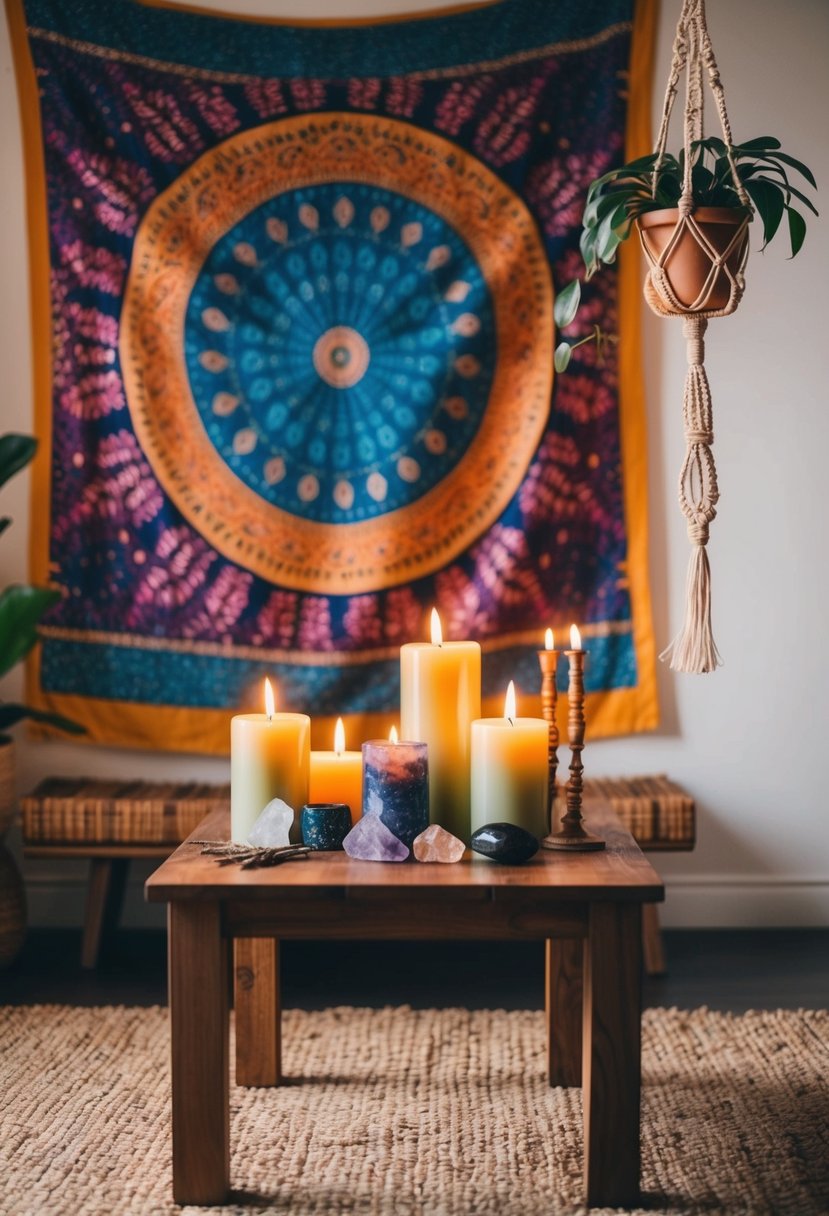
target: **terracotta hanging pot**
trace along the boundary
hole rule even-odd
[[[682,306],[690,311],[703,306],[706,311],[718,311],[728,307],[732,288],[732,278],[742,270],[747,251],[748,233],[745,208],[699,207],[693,210],[694,222],[720,257],[727,253],[723,266],[714,270],[711,255],[699,241],[691,227],[683,227],[662,266],[674,295]],[[650,261],[657,264],[677,229],[680,214],[677,207],[646,212],[638,218],[640,238]],[[736,241],[735,236],[742,225],[743,233]]]

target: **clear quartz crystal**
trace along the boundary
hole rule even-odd
[[[248,836],[247,843],[256,846],[276,847],[290,845],[289,833],[294,821],[295,811],[281,799],[275,798],[267,804],[255,822]]]
[[[413,852],[416,859],[420,862],[456,863],[462,859],[465,849],[463,841],[437,824],[433,824],[416,837],[413,844]]]

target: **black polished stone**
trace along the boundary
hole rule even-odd
[[[539,850],[539,843],[536,837],[521,827],[510,823],[498,822],[481,827],[471,836],[470,845],[473,851],[503,864],[520,864],[530,859]]]

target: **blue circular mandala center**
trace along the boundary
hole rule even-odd
[[[440,482],[460,461],[480,425],[492,382],[495,357],[494,318],[489,290],[468,247],[456,231],[434,212],[390,190],[358,183],[332,183],[283,192],[251,212],[217,242],[203,266],[189,299],[185,324],[185,357],[192,393],[206,432],[225,463],[264,500],[290,513],[321,522],[342,523],[369,519],[410,504]]]

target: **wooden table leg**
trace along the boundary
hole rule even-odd
[[[234,993],[236,1048],[236,1084],[243,1086],[276,1086],[282,1083],[281,1052],[281,1018],[278,940],[266,938],[237,938],[234,943]]]
[[[219,1204],[225,1202],[229,1189],[229,1027],[228,1022],[229,952],[221,931],[221,911],[218,904],[198,901],[177,901],[169,906],[169,993],[172,1059],[173,1197],[179,1205]]]
[[[641,989],[642,977],[641,908],[639,904],[591,903],[585,955],[583,1017],[583,1087],[586,1202],[591,1206],[634,1206],[639,1197],[641,1048]]]
[[[94,857],[90,861],[90,865],[81,953],[81,966],[86,969],[94,969],[98,963],[101,946],[108,932],[115,928],[120,915],[129,862],[127,858]]]
[[[548,1079],[551,1086],[577,1087],[582,1085],[582,1036],[583,966],[584,942],[580,939],[547,939],[545,943],[545,1000],[547,1031],[547,1061]]]
[[[660,976],[666,973],[666,963],[664,945],[660,926],[658,904],[644,904],[642,909],[643,923],[643,944],[645,969],[648,976]]]

